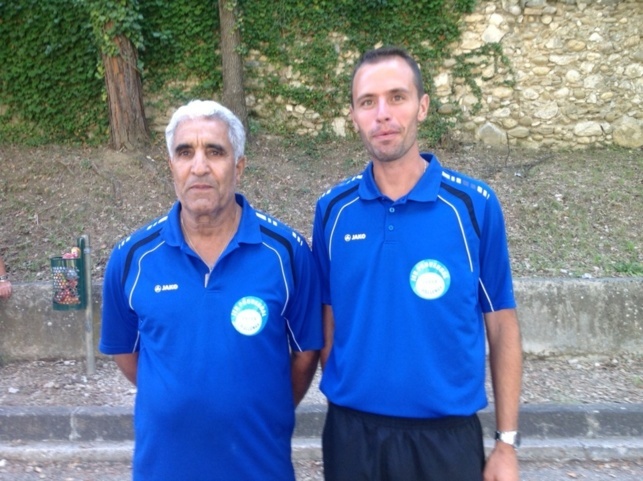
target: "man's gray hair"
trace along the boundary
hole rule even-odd
[[[221,120],[228,126],[228,137],[233,149],[235,165],[244,154],[246,137],[245,129],[243,125],[236,115],[224,106],[214,101],[206,100],[194,100],[182,106],[175,111],[165,131],[167,147],[170,158],[173,156],[172,148],[175,131],[178,125],[184,120],[202,118]]]

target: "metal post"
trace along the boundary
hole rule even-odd
[[[82,252],[84,270],[86,303],[85,312],[85,336],[86,358],[86,370],[88,375],[95,375],[95,358],[94,347],[93,324],[92,286],[91,271],[91,252],[89,235],[82,235],[78,240],[78,245]]]

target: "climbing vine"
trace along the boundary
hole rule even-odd
[[[50,0],[15,0],[0,3],[0,65],[0,139],[35,142],[104,142],[107,137],[107,113],[100,59],[101,54],[118,54],[109,40],[116,34],[126,35],[139,50],[139,59],[147,100],[161,110],[178,102],[197,97],[216,97],[221,89],[221,63],[218,48],[218,10],[216,1],[190,0]],[[462,15],[473,10],[474,0],[238,0],[243,53],[246,60],[247,93],[258,98],[267,95],[313,109],[324,118],[336,117],[348,103],[348,85],[354,60],[359,53],[378,45],[398,45],[406,48],[418,59],[424,72],[434,71],[443,60],[451,56],[450,47],[459,37]],[[433,111],[427,125],[439,135],[449,126]],[[457,73],[475,84],[471,71],[463,60]],[[279,72],[289,67],[296,82],[284,82]],[[431,91],[430,75],[425,75],[427,91]],[[262,68],[267,64],[275,68]]]
[[[78,2],[21,0],[0,3],[0,93],[0,140],[31,143],[58,142],[73,139],[81,141],[105,141],[108,125],[108,115],[105,103],[101,98],[104,80],[96,75],[98,52],[85,6]]]

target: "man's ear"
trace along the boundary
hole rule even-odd
[[[349,111],[350,115],[354,130],[357,133],[359,133],[359,128],[354,118],[354,110],[352,104],[349,108]]]
[[[245,155],[240,157],[239,158],[235,166],[237,180],[238,182],[241,178],[246,166],[246,157]]]
[[[419,122],[421,122],[425,120],[428,114],[429,107],[430,103],[430,99],[428,95],[426,93],[421,97],[420,101],[420,105],[417,118]]]

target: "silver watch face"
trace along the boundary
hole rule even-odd
[[[512,446],[516,448],[520,446],[521,439],[520,437],[520,433],[516,431],[509,431],[503,432],[497,431],[496,434],[495,439]]]

